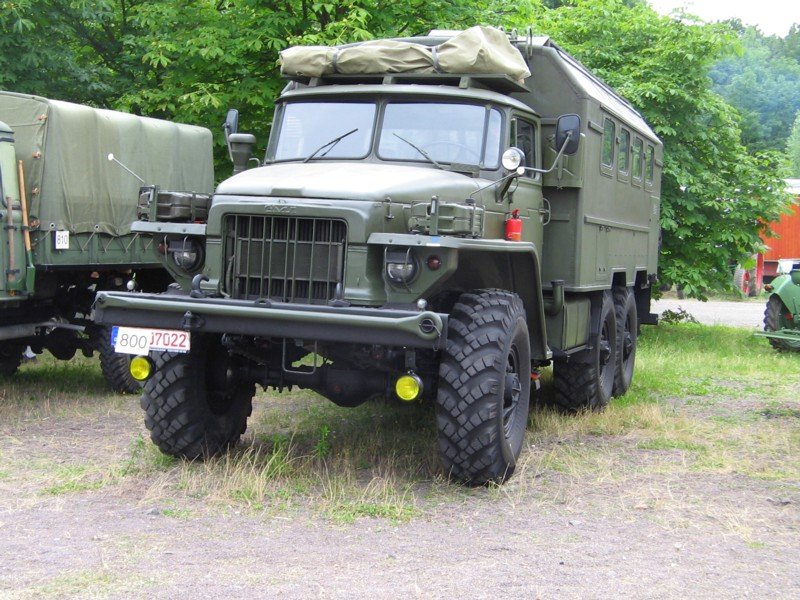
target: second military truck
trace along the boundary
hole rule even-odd
[[[440,458],[448,475],[471,485],[503,481],[512,474],[523,444],[531,392],[541,368],[553,364],[555,402],[567,410],[600,409],[631,385],[640,323],[655,322],[649,308],[658,255],[661,142],[631,105],[550,40],[483,27],[460,32],[434,31],[425,37],[376,41],[331,48],[293,48],[282,53],[282,68],[289,81],[279,99],[263,165],[247,170],[253,136],[236,132],[234,114],[226,123],[235,175],[218,186],[204,223],[171,223],[157,217],[169,204],[169,195],[152,188],[148,214],[133,229],[158,235],[168,247],[165,260],[181,287],[164,294],[100,293],[95,306],[96,321],[114,327],[116,350],[133,355],[132,368],[146,381],[142,402],[152,439],[164,453],[193,459],[225,451],[245,430],[255,384],[280,390],[296,386],[313,389],[341,406],[356,406],[373,397],[435,402]]]
[[[0,92],[0,186],[2,190],[0,246],[0,375],[14,374],[28,346],[37,354],[46,349],[59,359],[70,359],[79,349],[88,355],[98,350],[104,374],[116,391],[137,391],[140,386],[130,377],[127,358],[114,352],[107,331],[90,323],[89,315],[96,290],[124,289],[127,284],[145,291],[163,291],[172,280],[158,258],[159,240],[129,230],[136,217],[137,195],[141,180],[175,189],[210,193],[213,185],[212,136],[207,129],[11,92]],[[121,165],[108,160],[112,154]]]

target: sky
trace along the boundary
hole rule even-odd
[[[746,25],[757,25],[761,32],[767,35],[777,35],[782,37],[787,34],[792,23],[800,23],[800,0],[648,0],[655,10],[666,15],[675,8],[685,7],[689,13],[696,15],[708,22],[725,20],[731,18],[738,18]]]

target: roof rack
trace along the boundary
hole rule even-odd
[[[494,91],[505,94],[516,92],[529,92],[528,88],[507,75],[495,74],[422,73],[393,73],[391,74],[332,74],[319,77],[291,76],[287,78],[310,87],[319,87],[327,85],[357,85],[361,84],[386,85],[436,85],[458,87],[463,89],[474,88]]]

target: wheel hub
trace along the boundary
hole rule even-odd
[[[515,410],[519,402],[522,388],[521,382],[517,373],[512,371],[507,373],[505,377],[503,401],[503,424],[506,437],[510,435]]]
[[[633,341],[633,337],[629,331],[625,331],[623,342],[623,357],[626,361],[631,354],[634,346]]]
[[[612,350],[608,340],[604,339],[599,343],[599,357],[601,366],[605,366],[610,361],[611,355]]]

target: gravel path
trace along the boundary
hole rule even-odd
[[[693,316],[700,323],[711,325],[724,325],[747,328],[762,329],[765,306],[764,302],[743,301],[739,302],[733,301],[709,301],[705,302],[689,299],[663,299],[653,302],[651,311],[659,315],[666,310],[675,311],[684,310]]]

